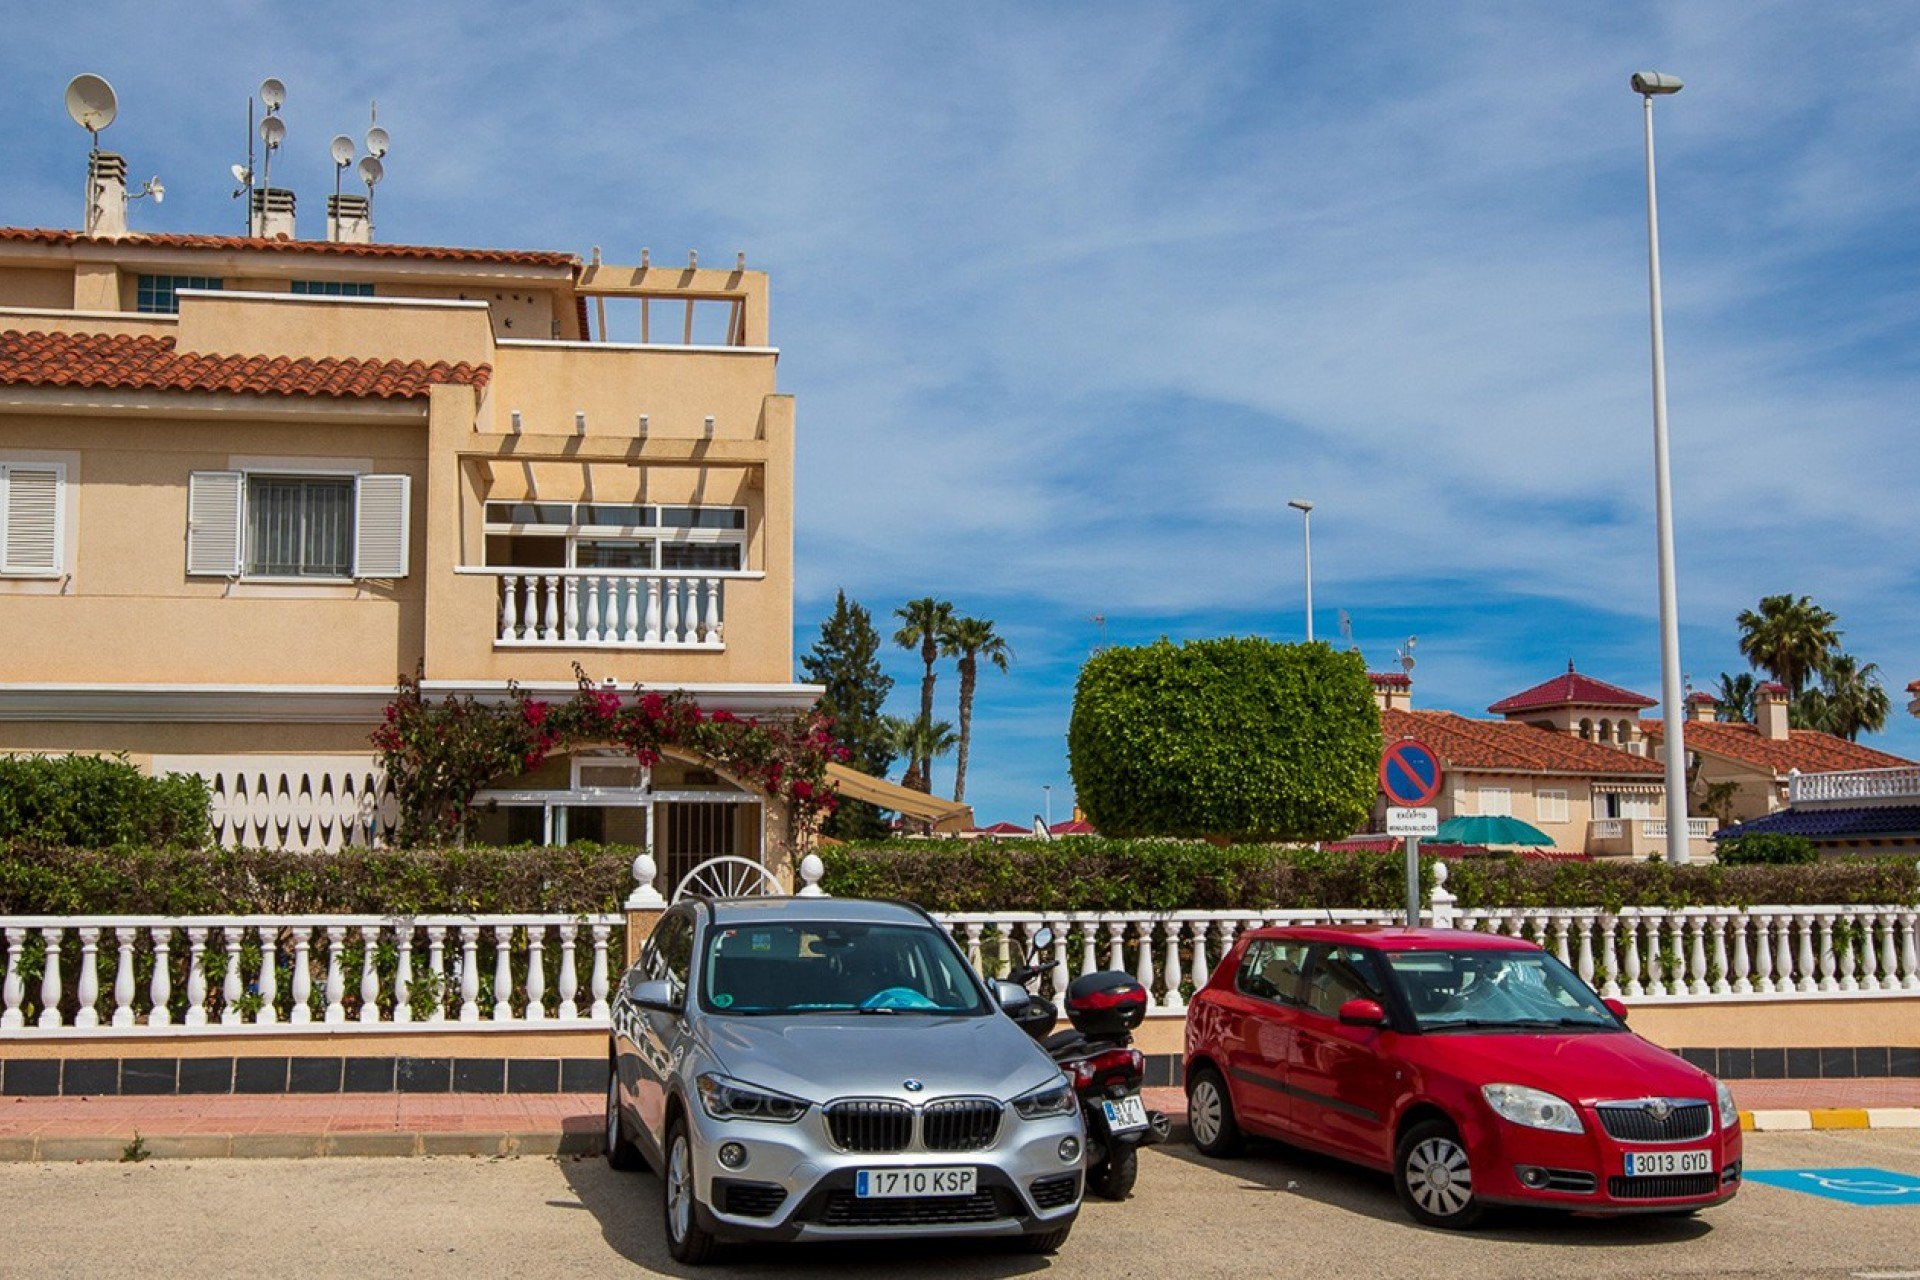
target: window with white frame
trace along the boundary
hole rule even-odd
[[[0,463],[0,573],[9,576],[53,576],[64,572],[64,532],[65,464],[44,462]]]
[[[746,569],[747,514],[744,508],[637,504],[526,501],[490,501],[485,504],[486,557],[488,566],[628,570],[682,570],[705,573],[734,573]]]
[[[1538,819],[1546,823],[1565,823],[1569,821],[1568,792],[1561,789],[1544,789],[1537,792],[1536,798]]]
[[[264,471],[192,472],[188,500],[188,575],[265,580],[322,581],[405,577],[409,571],[408,536],[410,477],[403,475]]]
[[[1511,789],[1506,787],[1480,786],[1477,790],[1476,802],[1478,814],[1484,816],[1513,816]]]

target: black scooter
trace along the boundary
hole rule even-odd
[[[1014,1015],[1016,1022],[1050,1054],[1071,1081],[1082,1106],[1088,1145],[1086,1163],[1089,1190],[1107,1200],[1127,1199],[1137,1178],[1137,1149],[1166,1140],[1171,1128],[1166,1115],[1145,1108],[1139,1093],[1144,1082],[1144,1055],[1132,1045],[1131,1031],[1140,1025],[1147,1010],[1147,992],[1130,974],[1108,971],[1084,974],[1069,985],[1065,1002],[1071,1029],[1054,1032],[1059,1012],[1051,1001],[1034,994]],[[1042,927],[1031,937],[1027,961],[1011,969],[1007,980],[1026,986],[1044,971],[1035,959],[1055,943],[1051,930]]]

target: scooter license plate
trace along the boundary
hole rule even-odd
[[[1103,1100],[1102,1106],[1109,1129],[1115,1134],[1130,1132],[1146,1128],[1149,1122],[1142,1100],[1137,1095],[1114,1100]]]

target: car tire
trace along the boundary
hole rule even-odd
[[[1137,1179],[1138,1167],[1138,1151],[1132,1144],[1109,1149],[1108,1157],[1089,1171],[1087,1184],[1089,1190],[1101,1198],[1112,1201],[1124,1201],[1129,1197]]]
[[[690,1140],[684,1120],[675,1119],[668,1129],[663,1184],[664,1223],[669,1252],[674,1260],[688,1266],[701,1266],[712,1260],[719,1247],[718,1239],[700,1225],[697,1182]]]
[[[1017,1252],[1041,1255],[1050,1255],[1056,1253],[1066,1242],[1072,1230],[1071,1224],[1065,1227],[1043,1232],[1030,1233],[1020,1237],[1016,1243]]]
[[[639,1149],[626,1137],[619,1097],[619,1083],[616,1065],[610,1063],[606,1105],[606,1114],[604,1135],[605,1153],[609,1166],[616,1171],[631,1172],[640,1169],[644,1163]]]
[[[1471,1169],[1465,1144],[1453,1124],[1436,1117],[1414,1125],[1404,1134],[1396,1148],[1394,1178],[1396,1190],[1409,1215],[1424,1225],[1461,1231],[1475,1225],[1484,1214],[1485,1205],[1473,1195]]]
[[[1243,1137],[1236,1120],[1230,1093],[1218,1070],[1204,1066],[1195,1075],[1188,1088],[1188,1119],[1195,1146],[1204,1155],[1220,1159],[1237,1155],[1243,1147]]]

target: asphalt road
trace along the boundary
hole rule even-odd
[[[762,1248],[735,1252],[718,1267],[688,1274],[669,1261],[659,1233],[659,1183],[650,1175],[617,1175],[596,1159],[351,1159],[180,1161],[141,1164],[0,1165],[0,1276],[278,1277],[577,1277],[655,1273],[841,1279],[919,1274],[964,1277],[1459,1277],[1558,1280],[1562,1277],[1779,1276],[1920,1280],[1920,1205],[1859,1207],[1753,1183],[1730,1204],[1691,1220],[1631,1219],[1596,1221],[1518,1214],[1465,1236],[1417,1228],[1403,1215],[1385,1179],[1275,1147],[1219,1166],[1178,1145],[1146,1153],[1135,1198],[1126,1204],[1089,1203],[1066,1247],[1052,1260],[1014,1255],[985,1244]],[[1748,1163],[1757,1168],[1871,1167],[1920,1175],[1920,1131],[1749,1135]]]

